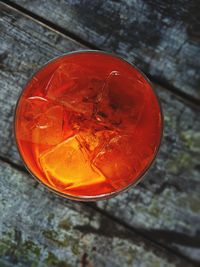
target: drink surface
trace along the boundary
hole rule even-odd
[[[54,60],[49,63],[36,73],[24,89],[17,106],[15,122],[15,131],[18,147],[21,155],[31,173],[49,187],[68,196],[80,197],[96,197],[117,192],[136,182],[148,168],[156,155],[160,142],[162,127],[161,113],[157,98],[150,85],[138,70],[123,60],[108,54],[88,51],[69,54]]]

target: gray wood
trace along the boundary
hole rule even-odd
[[[161,150],[155,165],[142,183],[136,187],[108,201],[100,202],[95,204],[101,209],[141,232],[148,237],[180,252],[190,258],[197,261],[199,260],[199,228],[200,224],[199,193],[199,164],[200,154],[199,147],[200,137],[199,133],[200,127],[199,114],[200,112],[187,105],[173,95],[170,94],[162,88],[157,88],[161,99],[165,117],[165,132]],[[0,112],[1,116],[0,125],[0,144],[1,150],[0,155],[19,165],[22,165],[12,137],[13,133],[12,125],[14,109],[18,95],[30,75],[43,64],[53,57],[72,50],[82,48],[80,45],[67,38],[40,25],[3,5],[1,5],[1,15],[2,21],[0,31],[0,56],[1,60],[0,65]]]
[[[139,266],[143,267],[154,266],[166,267],[183,266],[192,266],[187,262],[175,256],[170,256],[166,254],[164,250],[148,241],[143,240],[136,234],[122,227],[83,204],[73,203],[55,196],[40,186],[26,174],[16,170],[6,163],[0,162],[0,171],[1,175],[0,184],[0,192],[1,190],[0,203],[0,266],[10,266],[25,267],[29,266],[42,267],[69,267],[74,266],[87,267],[118,267]]]
[[[177,89],[200,100],[200,35],[199,31],[200,23],[200,18],[199,14],[200,6],[200,1],[194,0],[179,0],[175,1],[167,0],[163,1],[155,0],[144,1],[128,0],[113,1],[107,0],[97,0],[93,1],[87,0],[52,0],[48,1],[42,0],[29,1],[25,0],[11,0],[19,5],[59,26],[64,29],[101,49],[112,51],[126,58],[131,62],[135,63],[139,67],[146,73],[150,75],[156,80],[164,84],[168,84],[171,89]]]

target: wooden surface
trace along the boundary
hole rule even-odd
[[[0,181],[1,199],[0,203],[1,227],[1,236],[0,247],[1,253],[0,266],[49,266],[67,267],[76,266],[87,267],[98,266],[116,267],[127,266],[160,266],[164,267],[183,266],[192,266],[187,262],[167,253],[160,247],[142,238],[133,232],[122,227],[105,216],[89,207],[87,205],[75,203],[56,197],[51,193],[46,190],[26,174],[16,170],[11,167],[6,163],[0,162],[0,171],[5,175]]]
[[[118,0],[120,1],[100,0],[70,0],[66,1],[62,0],[36,0],[32,1],[24,0],[12,0],[12,1],[45,19],[54,23],[74,36],[81,38],[92,46],[117,53],[135,64],[139,67],[147,74],[151,75],[152,79],[159,82],[164,85],[168,85],[172,90],[184,92],[196,99],[200,100],[200,56],[200,21],[199,11],[200,9],[200,1],[196,0],[178,0],[174,1],[168,0],[163,1],[157,0]]]
[[[28,78],[41,66],[51,58],[73,50],[82,49],[86,47],[68,38],[65,34],[61,34],[23,14],[2,4],[0,10],[1,25],[0,30],[0,110],[1,118],[0,123],[1,171],[2,175],[1,184],[2,205],[0,219],[2,225],[0,249],[2,258],[0,266],[16,266],[15,260],[18,260],[18,266],[28,266],[31,261],[34,266],[64,266],[63,260],[67,266],[169,266],[189,266],[200,261],[200,196],[199,188],[200,182],[199,174],[200,166],[200,111],[192,105],[161,87],[156,85],[162,104],[165,120],[165,132],[161,150],[155,165],[142,183],[115,198],[90,205],[85,205],[63,200],[48,192],[35,182],[25,173],[14,143],[12,129],[13,113],[17,98]],[[60,231],[59,222],[66,216],[70,230]],[[48,223],[48,216],[53,217],[52,221]],[[76,254],[72,249],[76,245]],[[96,223],[90,222],[92,217]],[[47,231],[47,237],[42,233]],[[110,233],[112,228],[116,231]],[[50,257],[51,264],[47,262]],[[39,259],[42,265],[38,265]]]

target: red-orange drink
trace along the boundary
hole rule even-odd
[[[162,133],[162,117],[159,104],[151,85],[141,72],[125,61],[115,56],[101,52],[91,51],[82,51],[65,55],[50,62],[38,71],[29,82],[22,93],[17,106],[15,120],[15,131],[17,143],[20,153],[29,171],[43,183],[64,196],[82,200],[100,199],[104,197],[113,195],[138,181],[151,164],[157,153]]]

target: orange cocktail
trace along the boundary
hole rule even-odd
[[[38,71],[29,82],[22,93],[17,106],[15,120],[15,131],[17,143],[20,153],[29,171],[43,183],[57,192],[72,198],[90,200],[112,195],[137,182],[149,167],[156,155],[160,143],[162,132],[162,117],[160,107],[156,96],[150,84],[141,72],[125,61],[112,55],[95,51],[82,51],[65,55],[50,62]]]

